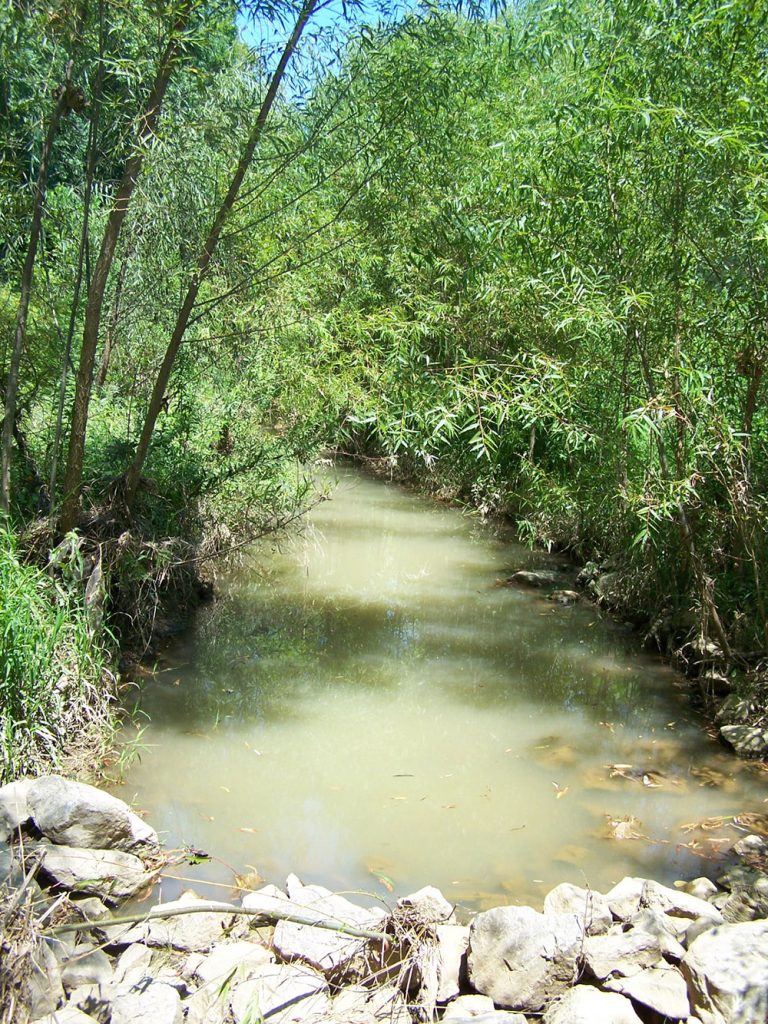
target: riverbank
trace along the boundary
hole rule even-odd
[[[121,913],[118,905],[152,885],[172,856],[160,849],[155,831],[115,798],[87,786],[49,776],[0,788],[0,822],[9,841],[11,879],[0,907],[0,1022],[10,1024],[44,1021],[48,1024],[245,1024],[250,1021],[362,1024],[452,1021],[456,1024],[521,1024],[542,1019],[546,1024],[654,1024],[661,1019],[699,1024],[762,1024],[768,1007],[768,846],[763,835],[744,835],[734,846],[731,866],[715,884],[701,877],[668,888],[648,878],[626,877],[604,893],[561,884],[548,893],[541,908],[507,905],[465,915],[434,888],[426,887],[389,905],[360,893],[353,900],[290,876],[282,889],[273,885],[238,892],[235,901],[213,902],[188,891],[177,901]]]

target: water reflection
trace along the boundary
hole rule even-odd
[[[709,740],[692,718],[670,669],[634,650],[632,641],[606,626],[592,606],[554,607],[537,595],[494,586],[515,567],[540,562],[500,534],[395,487],[343,470],[333,499],[314,510],[309,528],[227,577],[223,598],[201,613],[194,631],[167,653],[166,663],[145,689],[142,703],[153,721],[144,738],[151,747],[127,780],[125,796],[136,799],[173,845],[187,843],[209,850],[240,872],[249,864],[276,882],[291,870],[332,887],[382,890],[382,874],[402,893],[430,881],[475,906],[502,898],[524,901],[562,879],[604,887],[631,871],[667,878],[706,871],[706,862],[678,827],[697,818],[763,807],[761,782]],[[642,839],[608,839],[615,822],[631,817],[641,824],[624,828]],[[219,863],[196,869],[203,877],[225,882],[229,871]]]

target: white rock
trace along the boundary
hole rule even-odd
[[[330,1012],[331,1006],[327,985],[322,977],[310,970],[292,965],[275,964],[261,968],[257,976],[236,986],[230,1000],[232,1011],[236,1024],[259,1020],[259,1014],[271,1024],[289,1024],[294,1021],[305,1021],[315,1014],[321,1019]]]
[[[443,1017],[443,1021],[471,1019],[494,1011],[494,1003],[490,997],[482,995],[459,996],[446,1007]]]
[[[145,871],[142,861],[132,854],[118,850],[88,849],[50,845],[45,847],[42,870],[55,884],[69,890],[96,895],[107,903],[116,904],[144,889],[150,884],[152,876]]]
[[[352,986],[345,988],[333,999],[331,1013],[327,1020],[344,1024],[385,1024],[411,1024],[412,1018],[401,992],[391,984],[371,989],[361,986]]]
[[[438,982],[436,996],[436,1001],[440,1003],[447,1002],[460,994],[460,977],[463,963],[467,952],[469,937],[469,926],[438,924],[436,928],[438,951]]]
[[[242,907],[250,911],[258,911],[266,913],[281,913],[290,911],[287,904],[291,904],[288,895],[277,887],[273,885],[267,885],[261,889],[247,894],[242,898]]]
[[[582,923],[573,915],[541,915],[529,907],[497,907],[478,915],[471,924],[468,957],[469,978],[476,991],[491,997],[497,1006],[534,1013],[549,1001],[574,983],[578,971],[577,964],[583,939]]]
[[[573,913],[583,919],[587,934],[592,935],[603,934],[613,925],[613,917],[607,900],[603,895],[593,890],[581,888],[569,883],[562,883],[548,893],[544,900],[544,913]]]
[[[679,929],[679,935],[684,932],[688,923],[702,916],[709,917],[718,923],[722,923],[722,915],[710,903],[684,892],[666,887],[655,881],[641,878],[626,877],[606,894],[606,899],[614,916],[623,921],[630,921],[641,909],[650,908],[665,914],[672,919],[670,923]]]
[[[586,938],[583,945],[583,959],[592,975],[601,981],[612,975],[628,977],[647,967],[657,964],[661,959],[661,949],[658,939],[647,932],[633,929],[625,933],[617,932]]]
[[[116,995],[112,1004],[111,1024],[182,1024],[183,1017],[180,997],[176,989],[166,984],[152,981],[145,987]]]
[[[587,985],[578,985],[561,996],[549,1006],[543,1017],[543,1024],[642,1024],[629,999],[613,993],[606,993]]]
[[[685,954],[685,948],[676,938],[677,930],[674,924],[670,923],[669,916],[651,908],[644,908],[632,920],[632,930],[635,930],[648,933],[656,939],[663,955],[675,960],[680,961]],[[694,926],[695,922],[689,924],[689,929]]]
[[[38,1019],[34,1024],[98,1024],[95,1018],[85,1013],[76,1007],[68,1004],[54,1013]]]
[[[112,980],[114,972],[111,960],[103,950],[84,945],[76,946],[74,955],[63,964],[61,970],[62,982],[66,990],[72,990],[84,985],[108,985]]]
[[[220,985],[230,978],[237,981],[247,980],[247,978],[254,969],[274,961],[274,955],[265,947],[257,943],[241,941],[217,945],[208,956],[200,957],[200,962],[191,973],[202,983]]]
[[[663,1017],[673,1020],[679,1020],[688,1018],[690,1011],[686,982],[681,973],[676,967],[665,964],[650,967],[628,978],[616,978],[605,983],[606,988],[627,996],[634,1001],[657,1012]]]
[[[64,1001],[64,991],[61,980],[59,966],[55,955],[49,946],[43,942],[38,948],[34,957],[30,963],[30,968],[21,980],[22,988],[21,1004],[27,1007],[33,1020],[54,1012]]]
[[[357,956],[365,950],[368,940],[349,936],[337,931],[284,921],[278,921],[273,938],[274,947],[284,960],[300,959],[325,972],[334,971]],[[305,886],[294,877],[289,877],[288,885],[291,912],[310,920],[327,921],[366,930],[381,931],[386,915],[377,908],[364,909],[320,886],[311,885]]]
[[[181,1002],[184,1024],[224,1024],[231,1019],[229,1015],[229,1001],[225,993],[220,992],[212,986],[203,986]]]
[[[689,894],[703,900],[707,900],[712,896],[717,894],[719,890],[716,884],[709,878],[703,876],[692,880],[686,884],[685,891]]]
[[[141,943],[134,943],[126,948],[119,957],[115,966],[113,982],[117,986],[129,988],[142,979],[148,976],[153,954],[149,948]]]
[[[159,844],[156,832],[131,811],[126,803],[92,786],[51,775],[34,779],[26,794],[28,807],[35,824],[45,837],[60,845],[94,849],[116,849],[134,853],[149,854],[157,852]]]
[[[28,793],[33,780],[21,779],[10,783],[0,788],[0,841],[7,842],[16,830],[30,820],[30,813],[28,805]]]
[[[768,919],[718,926],[701,934],[691,945],[680,967],[687,981],[692,1011],[705,1024],[757,1024],[764,1021],[768,1015]]]
[[[445,898],[439,889],[431,886],[426,886],[416,892],[397,900],[397,907],[410,909],[416,912],[421,920],[427,923],[440,923],[447,922],[453,917],[454,907]]]

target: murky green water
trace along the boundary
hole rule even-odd
[[[712,871],[706,859],[734,830],[684,832],[680,826],[709,816],[767,811],[765,777],[739,763],[705,735],[685,699],[680,679],[589,606],[555,607],[537,594],[494,586],[497,579],[524,565],[547,564],[506,537],[451,510],[349,469],[339,469],[333,499],[318,506],[301,534],[255,553],[254,561],[224,580],[224,597],[200,613],[195,630],[170,650],[143,691],[143,706],[152,720],[142,739],[149,746],[121,789],[165,835],[168,846],[194,845],[216,856],[211,864],[176,869],[177,875],[229,884],[232,872],[256,868],[266,880],[281,882],[289,871],[336,889],[403,893],[430,882],[458,901],[478,907],[498,900],[531,901],[564,879],[602,889],[628,873],[653,874],[663,881]],[[645,838],[605,838],[609,823],[630,815],[637,819],[618,829]]]

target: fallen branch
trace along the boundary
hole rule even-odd
[[[384,933],[363,929],[328,919],[314,919],[276,911],[252,910],[222,902],[212,902],[166,909],[158,906],[143,914],[133,914],[96,921],[75,922],[52,926],[45,930],[45,934],[55,935],[70,932],[109,928],[124,924],[144,923],[155,918],[167,918],[197,913],[221,913],[259,918],[266,924],[281,921],[334,931],[357,938],[362,938],[387,942],[390,938]]]

